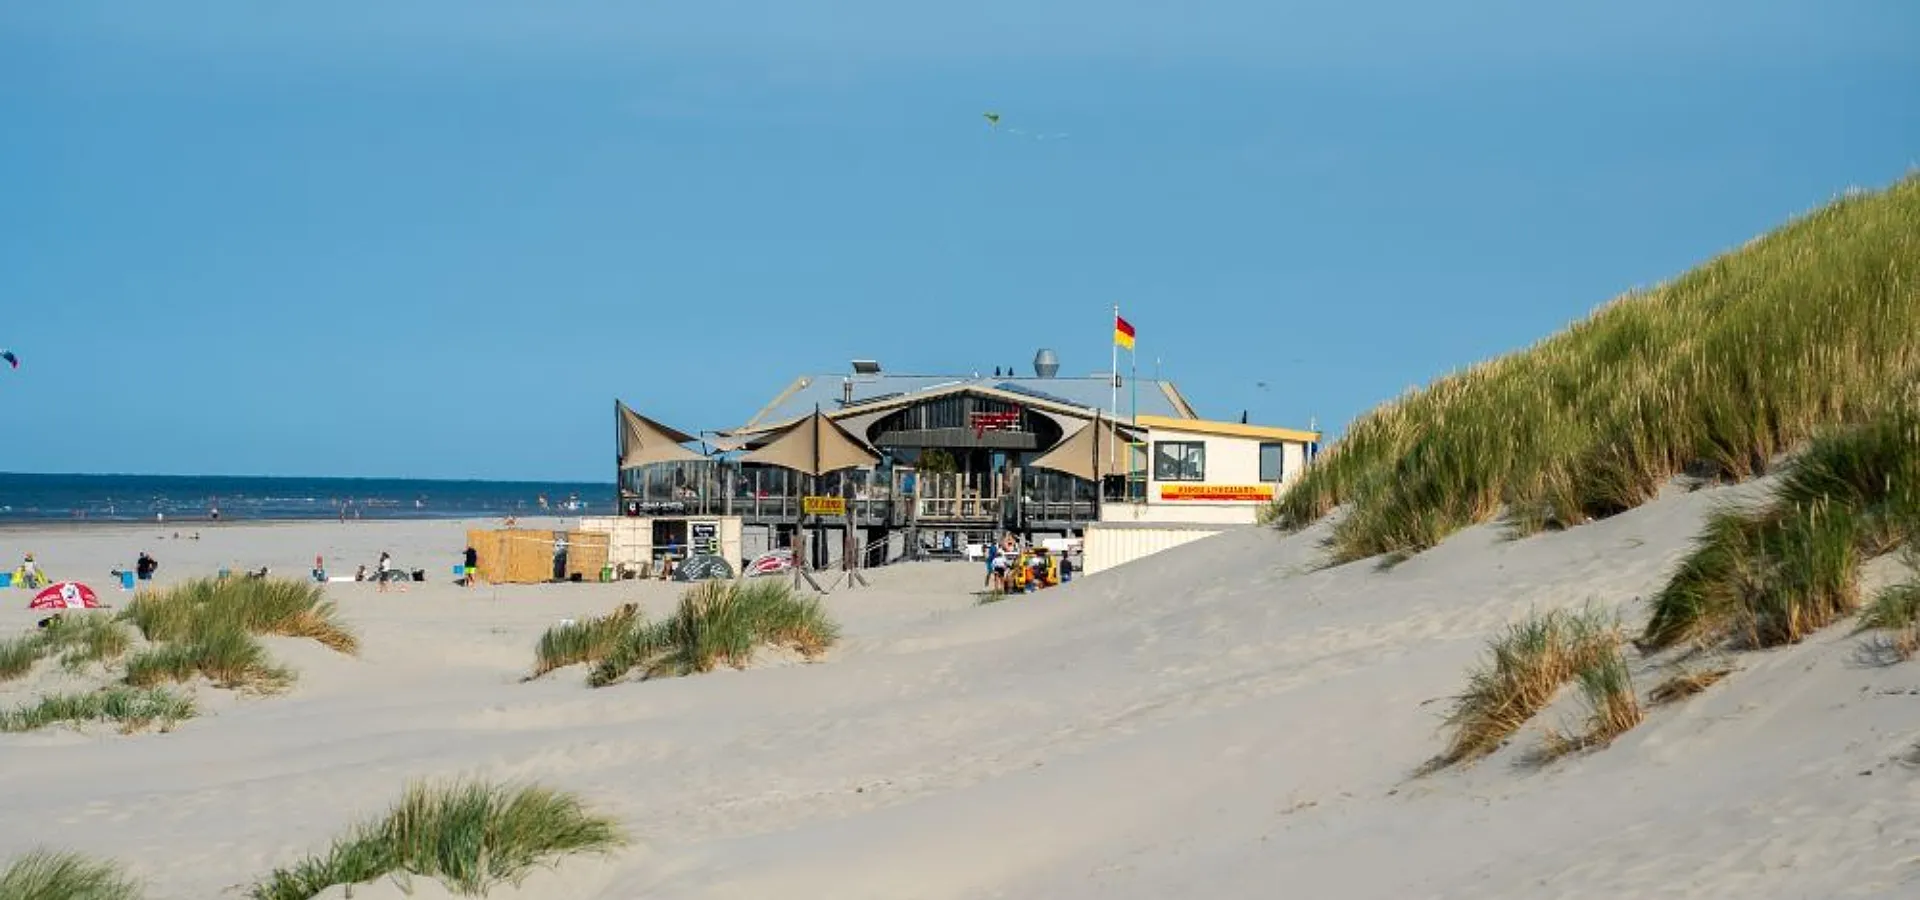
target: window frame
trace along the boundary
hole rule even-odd
[[[1287,443],[1283,441],[1260,442],[1258,452],[1259,482],[1277,484],[1285,480],[1286,469],[1286,451]],[[1277,452],[1276,471],[1273,477],[1268,477],[1266,467],[1266,455],[1268,448],[1274,448]]]
[[[1155,440],[1153,448],[1152,459],[1154,482],[1200,483],[1206,481],[1206,442],[1202,440]],[[1161,464],[1164,448],[1179,448],[1176,462],[1168,470],[1172,474],[1164,474]],[[1197,472],[1192,476],[1185,475],[1187,462],[1197,456]]]

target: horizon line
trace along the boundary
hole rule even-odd
[[[452,483],[525,484],[550,483],[572,485],[615,486],[616,482],[552,478],[486,478],[464,477],[378,476],[324,475],[211,474],[205,473],[190,474],[143,472],[30,472],[0,471],[0,476],[105,478],[119,477],[195,479],[253,479],[367,481],[418,481]]]

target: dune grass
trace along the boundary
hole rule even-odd
[[[156,688],[141,689],[114,686],[95,692],[46,695],[33,704],[0,712],[0,732],[24,732],[61,724],[78,724],[92,722],[113,722],[129,733],[154,725],[164,732],[180,721],[191,717],[197,712],[192,698]]]
[[[976,606],[982,606],[1002,602],[1010,596],[1008,592],[1002,589],[988,589],[975,592]]]
[[[1651,705],[1663,706],[1703,692],[1732,673],[1732,668],[1727,666],[1714,666],[1706,668],[1684,668],[1674,673],[1651,690],[1648,698]]]
[[[1625,641],[1616,623],[1595,630],[1587,653],[1582,654],[1573,677],[1588,713],[1580,730],[1566,729],[1550,732],[1535,755],[1535,762],[1543,762],[1575,751],[1604,746],[1642,722],[1644,713],[1637,696],[1623,648]]]
[[[272,663],[264,646],[252,636],[229,625],[222,625],[180,641],[163,644],[128,658],[125,677],[126,684],[141,687],[189,680],[197,674],[202,675],[219,687],[269,693],[285,689],[295,681],[295,673]]]
[[[1912,580],[1890,586],[1879,593],[1863,611],[1858,624],[1858,631],[1878,631],[1882,633],[1870,639],[1867,647],[1868,655],[1886,662],[1910,661],[1920,650],[1920,543],[1907,554],[1908,567],[1916,573]]]
[[[61,664],[70,671],[78,671],[95,662],[113,662],[121,658],[131,646],[132,634],[109,613],[69,613],[53,617],[51,624],[36,632],[14,638],[0,639],[0,682],[24,677],[40,659],[55,653],[62,653]]]
[[[827,616],[817,600],[797,597],[785,581],[758,580],[750,581],[710,581],[688,589],[671,617],[651,625],[636,620],[591,671],[588,684],[597,687],[610,685],[637,668],[648,678],[708,672],[723,663],[742,669],[750,663],[757,649],[768,644],[790,648],[811,659],[826,651],[838,638],[838,626]]]
[[[220,686],[270,692],[286,688],[295,678],[293,672],[273,664],[256,634],[308,638],[348,655],[358,651],[358,637],[338,620],[336,607],[325,599],[320,585],[285,579],[193,579],[161,591],[140,594],[121,616],[157,645],[127,659],[125,682],[136,687],[184,681],[201,674]]]
[[[1902,408],[1863,425],[1834,428],[1820,435],[1791,465],[1764,506],[1722,509],[1712,516],[1691,551],[1652,602],[1652,614],[1639,642],[1644,649],[1659,649],[1685,642],[1752,649],[1795,643],[1860,607],[1860,565],[1905,541],[1920,539],[1920,413]]]
[[[93,860],[76,853],[36,850],[11,862],[0,873],[0,898],[7,900],[139,900],[144,895],[138,882],[123,875],[117,864]]]
[[[160,642],[182,641],[226,626],[251,635],[273,635],[312,639],[345,655],[358,652],[358,637],[338,619],[336,606],[325,600],[321,585],[288,579],[192,579],[165,590],[139,595],[124,613],[149,640]]]
[[[540,787],[511,788],[479,782],[458,782],[441,786],[418,784],[409,787],[404,797],[380,819],[359,825],[334,842],[325,855],[313,856],[272,873],[252,886],[249,896],[257,900],[306,900],[334,885],[353,885],[396,871],[437,878],[461,894],[478,896],[496,884],[516,882],[537,865],[554,863],[572,853],[609,851],[625,844],[626,837],[614,820],[588,812],[576,797]]]
[[[1920,173],[1879,192],[1851,194],[1655,289],[1619,297],[1568,329],[1533,346],[1452,374],[1362,416],[1278,501],[1274,514],[1282,527],[1301,528],[1343,504],[1349,511],[1332,529],[1331,552],[1334,562],[1423,551],[1462,527],[1506,516],[1515,534],[1576,525],[1642,505],[1679,473],[1731,480],[1767,473],[1775,460],[1829,426],[1867,422],[1897,407],[1920,374],[1920,341],[1913,340],[1920,299]],[[1796,625],[1768,620],[1755,627],[1792,631]]]
[[[14,638],[0,638],[0,683],[25,676],[44,655],[46,647],[38,635],[27,635]]]
[[[637,604],[629,603],[622,605],[606,616],[586,618],[577,622],[553,626],[544,633],[536,645],[536,663],[529,679],[538,678],[554,670],[576,664],[597,662],[609,654],[640,621]]]
[[[61,615],[38,636],[48,652],[62,652],[61,665],[67,669],[77,671],[92,663],[111,663],[123,657],[131,646],[132,636],[128,628],[109,612]]]
[[[1559,610],[1529,616],[1489,642],[1488,658],[1469,672],[1467,690],[1455,698],[1444,725],[1453,731],[1446,750],[1422,767],[1428,773],[1490,754],[1550,703],[1564,685],[1595,666],[1598,659],[1608,652],[1617,653],[1618,631],[1611,617],[1592,605],[1580,610]]]

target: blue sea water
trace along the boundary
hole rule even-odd
[[[216,509],[220,521],[304,520],[346,518],[377,519],[420,519],[552,514],[560,515],[611,514],[615,509],[613,485],[588,483],[265,477],[30,474],[0,473],[0,524],[55,521],[150,522],[163,514],[168,521],[211,521]],[[539,502],[543,496],[549,503],[544,510]]]

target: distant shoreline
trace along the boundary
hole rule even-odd
[[[52,533],[154,531],[187,533],[217,531],[249,527],[279,527],[309,525],[355,526],[461,522],[484,523],[489,527],[500,527],[507,515],[485,514],[426,516],[350,518],[343,522],[335,518],[307,517],[273,517],[212,520],[206,517],[145,521],[121,519],[0,519],[0,533],[43,532]],[[537,527],[544,523],[560,523],[579,519],[581,515],[548,515],[513,515],[517,525]]]

